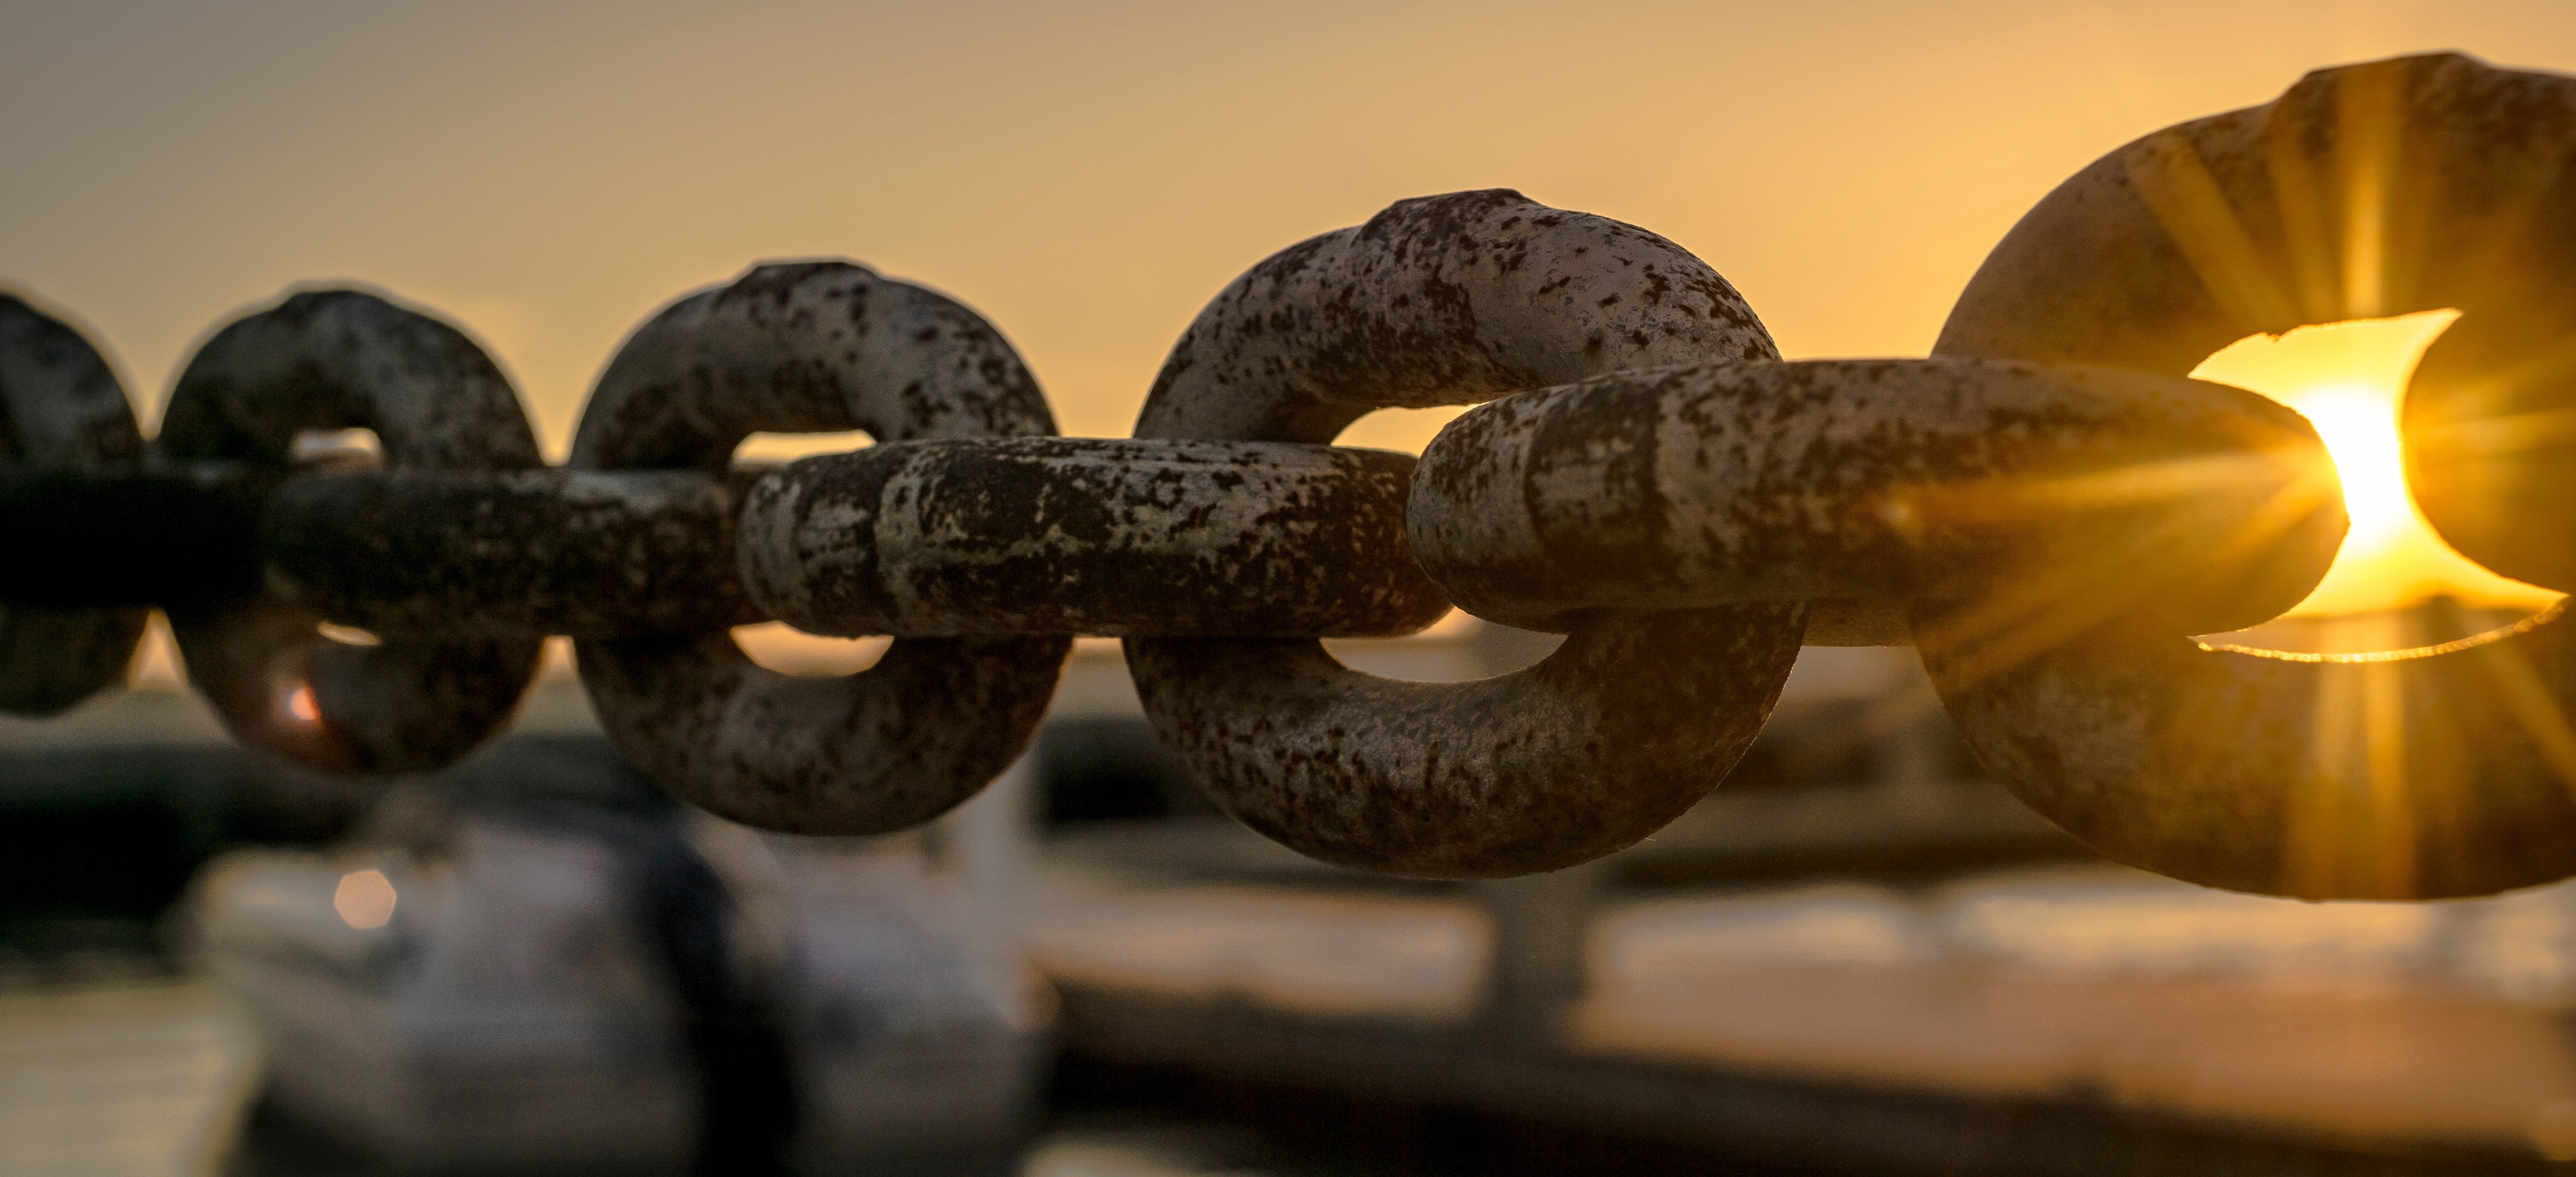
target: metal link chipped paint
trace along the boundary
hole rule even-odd
[[[1654,233],[1495,190],[1414,199],[1266,258],[1221,291],[1175,344],[1130,440],[1059,438],[1036,381],[997,329],[951,298],[841,262],[771,265],[675,303],[636,330],[594,390],[566,469],[543,469],[514,393],[472,342],[433,319],[351,291],[303,294],[219,332],[187,367],[160,438],[147,448],[107,366],[77,332],[14,298],[0,303],[0,539],[22,558],[0,576],[0,709],[56,712],[116,678],[151,602],[174,616],[191,676],[248,744],[328,769],[384,773],[445,763],[505,722],[543,634],[569,634],[602,722],[629,757],[682,797],[745,823],[804,833],[875,833],[928,820],[976,792],[1018,754],[1044,713],[1072,634],[1118,635],[1155,729],[1228,813],[1309,856],[1400,875],[1493,877],[1568,866],[1635,843],[1717,786],[1762,726],[1801,644],[1913,644],[1979,758],[2027,803],[2115,859],[2218,887],[2318,897],[2417,898],[2478,893],[2576,875],[2576,654],[2556,614],[2425,657],[2285,662],[2192,641],[2278,615],[2318,582],[2346,527],[2331,463],[2304,418],[2254,393],[2186,378],[2201,357],[2252,331],[2442,307],[2466,313],[2426,358],[2403,412],[2424,512],[2463,552],[2536,584],[2576,588],[2576,448],[2522,426],[2570,413],[2576,275],[2576,82],[2437,55],[2315,73],[2271,105],[2174,127],[2118,150],[2053,193],[2002,243],[1963,296],[1932,359],[1782,361],[1749,306],[1713,268]],[[1456,604],[1487,619],[1570,635],[1537,667],[1473,684],[1393,683],[1341,667],[1317,638],[1410,633]],[[726,629],[774,616],[810,632],[897,638],[874,669],[836,679],[794,679],[753,665]],[[2336,270],[2345,213],[2320,182],[2366,151],[2410,161],[2382,244],[2409,266]],[[1476,403],[1415,459],[1329,444],[1370,410]],[[748,433],[853,431],[879,444],[764,470],[732,460]],[[299,431],[373,428],[383,469],[299,466]],[[2363,696],[2399,738],[2353,754],[2319,717]],[[322,638],[322,618],[378,633],[372,649]]]

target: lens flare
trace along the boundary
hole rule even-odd
[[[335,891],[333,908],[351,928],[361,930],[377,929],[389,922],[397,902],[397,892],[382,871],[369,869],[343,875]]]
[[[2537,610],[2559,599],[2559,593],[2499,576],[2454,551],[2431,527],[2414,505],[2403,467],[2398,404],[2420,355],[2459,317],[2456,311],[2437,311],[2392,318],[2357,320],[2246,338],[2212,355],[2190,375],[2259,392],[2300,411],[2314,425],[2337,465],[2352,526],[2330,569],[2317,587],[2289,616],[2337,616],[2400,608],[2442,595],[2473,607]]]

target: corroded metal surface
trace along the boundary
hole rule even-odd
[[[678,795],[719,815],[762,828],[808,834],[869,834],[903,829],[936,818],[975,794],[1014,760],[1042,720],[1070,641],[1062,637],[903,639],[892,644],[872,668],[846,677],[814,678],[779,674],[750,663],[727,633],[579,642],[582,679],[607,730],[629,757]]]
[[[886,279],[847,261],[758,265],[727,287],[683,298],[647,321],[622,346],[584,408],[569,464],[591,469],[695,469],[718,475],[730,468],[734,448],[752,432],[867,432],[879,441],[1053,434],[1055,422],[1032,373],[1001,333],[968,307],[926,288]]]
[[[1457,419],[1425,451],[1410,509],[1416,553],[1429,575],[1467,611],[1517,627],[1565,632],[1588,609],[1686,608],[1760,601],[1843,600],[1845,616],[1887,618],[1902,634],[1907,600],[1924,593],[1989,602],[1991,627],[2064,626],[2075,611],[2099,618],[2147,609],[2189,633],[2256,625],[2295,604],[2321,577],[2345,528],[2332,468],[2312,428],[2293,411],[2242,389],[2114,369],[1955,359],[1736,364],[1623,373],[1497,400]],[[2215,553],[2207,538],[2269,511],[2279,522],[2268,542]]]
[[[2181,125],[2131,143],[2071,179],[2028,215],[1979,270],[1942,334],[1940,352],[2115,365],[2177,375],[2239,336],[2314,323],[2455,307],[2466,313],[2429,351],[2406,393],[2404,427],[2417,500],[2446,539],[2495,570],[2558,588],[2576,586],[2576,549],[2565,542],[2576,500],[2576,449],[2548,425],[2571,408],[2563,345],[2575,325],[2576,79],[2492,70],[2466,57],[2438,54],[2315,72],[2272,104]],[[2135,618],[2077,634],[1994,634],[1948,624],[1974,604],[1926,601],[1925,663],[1977,756],[2026,802],[2113,858],[2207,885],[2318,898],[2417,898],[2484,893],[2576,874],[2576,743],[2568,724],[2576,677],[2563,621],[2473,649],[2362,665],[2292,662],[2201,648],[2175,626]],[[2211,542],[2268,544],[2257,528],[2217,532]]]
[[[952,636],[1059,632],[1212,636],[1395,636],[1427,627],[1449,607],[1415,565],[1406,535],[1405,506],[1415,459],[1398,453],[1287,443],[1026,439],[901,442],[798,462],[761,482],[742,513],[743,581],[763,609],[805,631],[845,635]]]
[[[293,472],[298,434],[319,430],[370,429],[378,436],[383,462],[394,469],[475,470],[535,467],[541,462],[533,433],[507,380],[477,345],[449,326],[366,293],[305,292],[223,328],[200,349],[182,372],[155,445],[173,463],[232,461],[277,481]],[[349,643],[320,634],[315,613],[271,593],[172,605],[171,621],[192,681],[244,743],[314,767],[352,773],[390,773],[438,768],[469,751],[506,722],[535,671],[540,642],[535,634],[486,641]]]
[[[700,631],[766,620],[744,596],[734,568],[733,533],[741,492],[757,471],[718,477],[696,472],[533,469],[485,472],[409,470],[311,475],[289,481],[270,496],[262,509],[260,542],[272,579],[325,618],[385,635],[502,638],[547,634],[599,637]]]
[[[1041,719],[1070,646],[1070,636],[899,640],[866,672],[830,679],[799,679],[753,665],[724,631],[576,643],[581,673],[603,725],[628,757],[674,792],[719,814],[766,828],[821,834],[880,833],[925,821],[973,795],[1017,757]],[[970,310],[943,296],[843,262],[759,266],[728,287],[683,299],[644,324],[612,361],[585,409],[572,454],[575,468],[724,471],[749,433],[866,431],[880,441],[1051,434],[1054,422],[1034,379],[1001,335]]]
[[[1746,605],[1691,615],[1599,615],[1582,620],[1559,652],[1537,667],[1480,684],[1392,684],[1339,666],[1312,640],[1129,639],[1129,661],[1143,704],[1163,739],[1226,810],[1289,847],[1325,860],[1415,876],[1505,876],[1575,864],[1639,840],[1718,784],[1762,725],[1798,649],[1804,610],[1798,605]],[[1631,368],[1720,360],[1771,360],[1778,354],[1748,307],[1713,269],[1665,239],[1603,218],[1551,209],[1504,190],[1402,201],[1361,226],[1317,237],[1266,259],[1226,288],[1182,335],[1148,398],[1136,436],[1323,442],[1372,408],[1466,403]]]
[[[2576,628],[2562,620],[2502,640],[2434,657],[2366,663],[2305,663],[2210,649],[2161,627],[2115,624],[2052,644],[2036,656],[1993,656],[1989,644],[1922,643],[1926,667],[1980,760],[2017,795],[2064,829],[2113,859],[2202,885],[2314,899],[2422,899],[2469,896],[2556,881],[2576,871],[2576,747],[2565,718],[2576,699]]]
[[[1327,862],[1416,877],[1502,877],[1563,868],[1631,845],[1673,820],[1720,783],[1765,722],[1798,648],[1801,608],[1793,603],[1648,613],[1579,625],[1555,654],[1527,670],[1469,684],[1394,682],[1346,669],[1313,641],[1226,639],[1130,641],[1129,664],[1157,730],[1233,817],[1282,844]],[[1211,666],[1223,666],[1229,678],[1210,683]]]
[[[78,332],[15,297],[0,292],[0,474],[15,478],[74,477],[134,469],[141,457],[142,441],[132,410],[117,379],[97,350]],[[0,604],[0,711],[31,715],[55,715],[123,677],[148,615],[139,609],[67,607],[19,593]],[[81,552],[31,551],[13,542],[11,562],[34,563],[80,557]],[[29,501],[26,515],[45,510]],[[19,528],[0,532],[18,540]]]
[[[2563,355],[2576,330],[2576,77],[2492,69],[2462,54],[2436,54],[2315,71],[2270,104],[2179,124],[2126,145],[2076,174],[2035,207],[1993,251],[1952,312],[1935,352],[2109,365],[2182,376],[2216,350],[2248,335],[2312,324],[2453,308],[2464,313],[2427,351],[2408,388],[2403,408],[2411,489],[2430,522],[2462,553],[2506,575],[2566,591],[2576,585],[2576,435],[2560,425],[2575,377]]]
[[[387,641],[375,646],[358,645],[318,635],[313,612],[271,594],[171,604],[167,611],[191,682],[244,744],[310,767],[347,774],[388,774],[427,771],[452,763],[505,726],[534,675],[539,643],[534,637],[480,642]]]
[[[1715,361],[1776,359],[1777,349],[1742,296],[1707,264],[1661,236],[1607,218],[1550,208],[1508,190],[1486,190],[1401,201],[1357,227],[1320,235],[1274,254],[1228,285],[1186,329],[1159,374],[1135,431],[1136,437],[1328,442],[1351,422],[1375,409],[1470,404],[1527,389],[1570,383],[1609,371]]]

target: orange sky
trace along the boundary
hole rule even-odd
[[[1745,291],[1791,356],[1920,354],[1984,251],[2050,186],[2100,153],[2169,122],[2267,100],[2310,66],[2454,47],[2501,64],[2576,70],[2576,3],[2281,3],[2240,0],[1461,5],[1391,3],[1042,5],[337,3],[9,5],[0,21],[0,280],[77,313],[103,338],[142,403],[157,407],[192,339],[297,281],[357,278],[442,311],[489,343],[520,380],[550,447],[559,451],[590,378],[627,328],[659,304],[762,258],[841,254],[950,291],[991,316],[1028,354],[1070,433],[1124,435],[1163,350],[1212,292],[1264,253],[1411,195],[1492,185],[1652,227],[1706,257]],[[1350,438],[1418,446],[1418,421]]]

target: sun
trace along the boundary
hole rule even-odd
[[[2436,311],[2390,318],[2350,321],[2243,339],[2205,359],[2190,376],[2260,392],[2300,412],[2312,422],[2337,465],[2351,527],[2324,580],[2288,616],[2339,616],[2403,608],[2440,595],[2471,607],[2538,610],[2559,599],[2558,592],[2495,575],[2445,544],[2415,506],[2405,475],[2398,415],[2401,392],[2425,349],[2458,317],[2457,311]]]
[[[2343,494],[2350,526],[2344,543],[2356,566],[2404,542],[2414,509],[2404,481],[2399,430],[2392,398],[2383,390],[2362,385],[2335,383],[2283,394],[2280,399],[2310,420],[2334,459],[2343,482]]]

